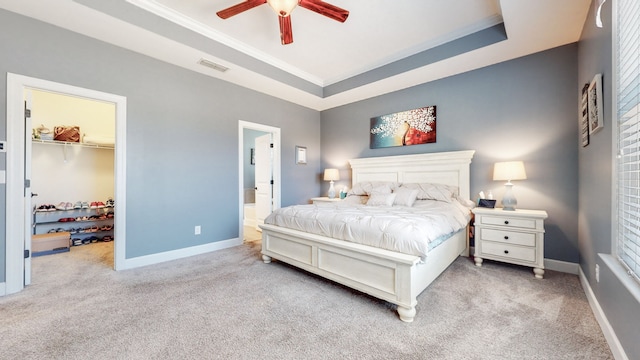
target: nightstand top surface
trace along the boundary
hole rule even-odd
[[[519,217],[533,217],[545,219],[549,216],[546,211],[542,210],[518,209],[513,211],[507,210],[503,210],[503,208],[489,208],[477,207],[472,209],[473,214],[486,215],[500,216]]]

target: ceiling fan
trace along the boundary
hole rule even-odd
[[[342,22],[346,21],[349,11],[330,4],[320,0],[247,0],[215,13],[221,18],[225,19],[266,3],[278,14],[280,29],[281,41],[283,45],[289,44],[293,42],[291,19],[290,15],[296,6],[302,7],[328,17],[337,21]]]

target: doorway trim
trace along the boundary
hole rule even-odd
[[[112,103],[116,106],[114,163],[115,180],[115,198],[118,203],[118,209],[115,213],[114,256],[114,269],[118,270],[123,267],[126,259],[126,212],[126,97],[26,76],[11,73],[7,73],[7,114],[6,122],[7,126],[6,203],[6,232],[5,236],[6,246],[6,280],[5,295],[17,292],[24,288],[24,266],[25,234],[24,225],[25,221],[24,190],[25,177],[24,172],[25,148],[25,142],[22,122],[24,118],[24,93],[26,89],[33,89],[58,93],[65,95]]]
[[[244,239],[244,227],[243,223],[244,209],[244,163],[246,159],[244,152],[244,129],[250,129],[272,134],[272,140],[274,145],[273,150],[273,169],[272,169],[274,185],[273,190],[273,209],[278,209],[281,205],[281,128],[255,123],[239,120],[238,123],[238,129],[239,167],[239,181],[238,185],[239,203],[239,240]]]

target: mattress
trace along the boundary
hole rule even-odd
[[[419,200],[412,206],[373,206],[349,203],[344,201],[290,206],[276,210],[265,219],[265,223],[361,244],[426,258],[433,244],[465,228],[470,219],[470,209],[456,201],[448,202],[429,200]]]

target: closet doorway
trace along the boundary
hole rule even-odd
[[[25,76],[7,73],[7,134],[6,209],[6,250],[5,254],[6,284],[0,295],[9,294],[20,291],[31,282],[31,238],[33,231],[32,225],[34,214],[32,205],[42,202],[37,197],[31,198],[31,156],[33,148],[32,130],[41,124],[32,124],[31,109],[33,91],[43,91],[83,99],[113,104],[115,108],[115,145],[113,151],[113,172],[110,179],[114,183],[113,198],[118,209],[114,214],[113,241],[114,250],[113,267],[118,270],[130,267],[126,258],[125,218],[126,220],[126,98],[121,96]],[[64,147],[50,150],[53,154],[57,153],[64,163],[64,156],[70,156],[69,149]],[[58,203],[63,201],[75,204],[78,200],[91,202],[101,200],[59,199]],[[38,146],[60,146],[39,144]]]
[[[32,229],[32,256],[50,255],[55,258],[56,253],[70,251],[82,251],[86,258],[113,269],[113,254],[115,203],[114,199],[115,181],[114,159],[116,106],[112,103],[47,91],[35,89],[29,90],[31,101],[31,184],[33,216]],[[59,248],[70,238],[71,248]]]

